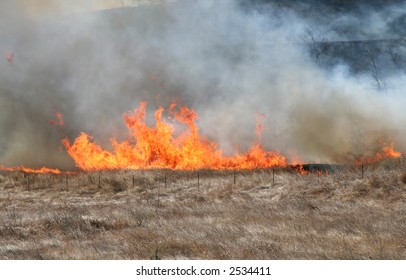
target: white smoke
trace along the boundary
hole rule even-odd
[[[226,0],[217,1],[181,1],[171,4],[65,15],[29,16],[16,6],[1,3],[0,16],[1,34],[0,51],[14,53],[12,64],[2,58],[0,65],[0,163],[6,165],[24,165],[70,168],[74,165],[60,146],[61,133],[48,123],[56,109],[64,115],[65,125],[62,134],[73,140],[81,130],[95,136],[96,141],[108,149],[110,137],[125,138],[125,128],[122,122],[122,113],[133,109],[143,100],[148,101],[150,110],[176,102],[193,107],[200,115],[199,125],[203,135],[217,142],[226,153],[247,149],[255,138],[255,113],[266,114],[263,144],[266,148],[297,156],[306,161],[333,161],[349,159],[357,154],[374,152],[378,139],[391,136],[399,148],[404,149],[406,133],[401,125],[406,118],[403,108],[405,76],[399,71],[387,76],[385,94],[378,92],[370,85],[371,77],[366,74],[354,74],[343,61],[329,68],[321,67],[312,57],[305,39],[309,29],[326,19],[305,16],[286,8],[266,4],[262,9],[243,8],[237,1]],[[362,26],[362,37],[388,32],[388,15],[401,16],[405,10],[405,5],[388,7],[380,13],[372,9],[365,10],[362,17],[357,18],[351,13],[339,15],[331,28],[326,24],[319,28],[327,38],[348,39],[344,26]],[[360,25],[363,21],[374,24]]]

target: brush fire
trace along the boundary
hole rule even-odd
[[[174,125],[167,120],[163,119],[163,108],[159,108],[155,113],[156,125],[150,128],[145,124],[146,103],[141,103],[140,107],[129,113],[124,114],[123,118],[129,131],[129,140],[119,143],[114,137],[111,141],[114,151],[110,152],[103,149],[92,141],[92,137],[83,132],[71,145],[68,139],[63,139],[62,143],[79,168],[83,170],[130,169],[165,168],[185,170],[202,169],[247,169],[281,167],[286,166],[287,162],[286,157],[277,152],[265,151],[260,142],[261,127],[258,123],[257,140],[246,153],[237,153],[232,157],[223,156],[223,152],[217,148],[217,144],[207,139],[200,134],[196,121],[199,117],[195,111],[186,107],[179,107],[174,104],[170,105],[169,112],[174,122],[185,125],[186,129],[178,135],[174,135]]]
[[[0,48],[3,58],[0,64],[0,170],[46,173],[58,173],[82,171],[153,169],[190,170],[205,169],[228,170],[246,170],[297,167],[299,173],[307,173],[303,165],[321,163],[355,165],[372,164],[403,156],[398,150],[405,150],[406,132],[400,128],[404,120],[404,78],[400,49],[391,49],[390,56],[374,57],[371,49],[359,54],[358,49],[345,48],[347,53],[317,54],[318,60],[338,56],[331,62],[313,61],[313,54],[325,38],[309,32],[316,24],[299,13],[287,17],[272,5],[252,14],[249,7],[234,1],[126,1],[126,5],[118,1],[95,5],[55,0],[33,5],[34,1],[7,1],[0,4],[0,25],[4,26]],[[354,40],[339,32],[353,29],[334,25],[329,33],[339,37],[329,39],[331,43]],[[342,58],[356,53],[355,61],[348,63]],[[385,59],[393,60],[394,66],[386,71]],[[206,20],[196,22],[196,17]],[[312,39],[309,48],[308,36]]]
[[[261,135],[264,128],[263,121],[266,115],[256,114],[256,138],[247,152],[237,152],[231,156],[226,156],[216,143],[208,139],[199,133],[199,128],[195,122],[200,118],[196,111],[187,107],[174,104],[169,106],[167,119],[163,115],[164,111],[162,107],[155,111],[155,126],[147,126],[146,119],[147,102],[142,102],[138,108],[123,114],[123,119],[128,131],[128,138],[124,141],[119,141],[115,138],[109,139],[114,150],[106,150],[96,143],[91,135],[83,132],[71,143],[68,138],[62,138],[61,143],[78,168],[82,171],[156,169],[191,170],[201,169],[230,170],[245,170],[275,168],[285,168],[293,165],[300,175],[310,173],[302,167],[301,161],[297,159],[290,163],[286,156],[279,152],[266,150],[261,144]],[[382,144],[381,151],[372,156],[366,156],[355,160],[355,165],[370,164],[392,158],[399,158],[402,154],[394,150],[394,144]],[[0,164],[0,171],[21,171],[27,173],[47,173],[58,174],[71,172],[52,168],[44,167],[37,169],[22,166],[14,167],[7,167]],[[48,122],[53,125],[63,127],[64,123],[62,112],[55,112],[56,119]],[[181,125],[185,128],[181,132],[175,133],[175,128]]]
[[[129,260],[314,260],[406,260],[406,93],[406,1],[194,0],[24,0],[0,1],[0,259]],[[391,266],[378,271],[386,274],[398,272]],[[362,266],[358,274],[369,279]]]

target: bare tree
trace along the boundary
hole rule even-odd
[[[404,68],[405,49],[406,41],[404,40],[397,40],[393,42],[389,42],[386,47],[388,55],[389,55],[392,62],[395,66],[396,68],[401,69],[402,69],[402,65]]]
[[[305,41],[309,43],[311,53],[315,60],[317,64],[320,64],[320,59],[321,55],[326,54],[328,49],[328,46],[326,38],[319,33],[317,36],[315,33],[316,32],[309,29],[307,29],[306,32]]]
[[[399,67],[400,63],[399,62],[400,57],[399,53],[398,53],[393,45],[388,45],[388,52],[394,65],[397,67]]]
[[[375,48],[371,48],[367,49],[365,54],[368,61],[368,66],[371,76],[374,80],[370,84],[374,87],[380,92],[384,90],[384,85],[381,79],[380,78],[379,71],[377,65],[378,50]]]

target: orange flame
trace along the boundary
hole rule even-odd
[[[202,168],[213,169],[243,169],[266,168],[287,165],[286,158],[281,154],[264,150],[260,143],[255,143],[248,152],[241,154],[237,153],[231,157],[225,157],[214,142],[209,141],[199,134],[199,129],[195,123],[199,116],[194,110],[184,107],[176,110],[177,105],[173,104],[169,107],[169,112],[176,122],[186,125],[187,129],[175,137],[174,126],[165,121],[162,116],[164,110],[160,108],[155,111],[155,127],[148,127],[145,121],[146,108],[147,104],[143,102],[134,111],[124,114],[123,119],[129,131],[129,139],[119,143],[115,138],[111,139],[113,151],[107,151],[92,141],[92,137],[82,132],[72,144],[65,138],[62,143],[79,168],[86,170],[167,168],[189,170]]]
[[[393,143],[389,145],[383,144],[381,152],[377,152],[374,157],[364,157],[356,160],[355,164],[358,165],[365,164],[363,163],[369,164],[373,164],[387,159],[394,158],[398,158],[402,156],[402,153],[394,150],[394,145]]]
[[[217,144],[201,136],[196,122],[199,118],[197,112],[187,107],[179,107],[175,104],[171,104],[168,111],[171,123],[163,118],[164,109],[160,108],[155,111],[155,126],[149,127],[145,121],[147,102],[142,102],[139,107],[123,115],[124,122],[129,131],[129,136],[127,140],[120,142],[116,138],[111,138],[112,151],[107,151],[93,141],[92,136],[82,132],[72,144],[66,137],[61,142],[78,167],[84,171],[130,169],[164,168],[185,170],[200,169],[248,169],[286,167],[288,164],[285,156],[279,153],[265,150],[261,144],[261,135],[264,128],[263,124],[265,115],[257,114],[256,119],[256,138],[250,149],[244,153],[237,152],[232,156],[224,156],[221,150],[217,148]],[[363,157],[357,160],[355,164],[374,163],[390,158],[397,158],[401,156],[400,152],[395,151],[393,144],[389,145],[383,144],[381,152],[376,153],[373,157]],[[17,167],[6,167],[0,164],[0,171],[20,171],[29,173],[69,174],[73,172],[64,172],[57,169],[43,167],[36,169],[21,166]],[[293,165],[299,174],[309,174],[308,170],[304,170],[301,160],[295,159]],[[63,115],[55,111],[56,120],[51,120],[50,124],[58,126],[64,126]],[[179,133],[175,133],[175,124],[187,128]]]
[[[299,165],[296,167],[296,171],[299,173],[297,174],[306,175],[310,174],[310,171],[305,170],[303,166],[304,165],[299,164],[301,165]]]
[[[383,149],[384,152],[386,157],[391,158],[397,158],[401,156],[402,154],[400,152],[396,152],[394,149],[394,144],[389,145],[391,146],[384,146]]]
[[[56,169],[44,167],[36,169],[24,167],[23,166],[15,167],[6,167],[2,165],[0,165],[0,171],[6,171],[10,172],[17,171],[21,171],[27,173],[45,173],[58,174],[62,174],[63,172],[58,169]]]

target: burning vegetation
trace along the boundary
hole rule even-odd
[[[231,0],[163,1],[46,1],[0,1],[0,192],[0,259],[150,259],[405,259],[406,173],[405,89],[406,79],[406,1],[385,1],[320,1],[237,1]],[[105,9],[94,2],[141,3],[135,8]],[[385,2],[385,7],[376,8],[376,2]]]
[[[237,152],[231,156],[224,156],[222,151],[215,142],[211,141],[200,134],[196,122],[199,118],[197,112],[185,106],[179,106],[173,103],[169,106],[167,119],[163,115],[164,111],[162,107],[155,111],[155,126],[147,126],[146,117],[147,102],[142,102],[139,107],[123,115],[123,119],[128,130],[128,139],[120,142],[115,138],[111,138],[112,151],[105,150],[93,140],[92,136],[83,132],[71,143],[68,138],[63,138],[61,142],[77,167],[83,171],[122,170],[152,169],[157,168],[180,170],[213,169],[227,169],[244,170],[274,168],[282,168],[292,165],[301,174],[309,174],[310,171],[305,169],[298,159],[291,165],[286,156],[279,152],[268,151],[261,145],[261,135],[264,128],[263,120],[266,116],[258,114],[256,118],[256,139],[246,153]],[[381,152],[377,152],[374,156],[362,157],[355,160],[355,165],[371,164],[391,158],[397,158],[401,156],[400,152],[395,151],[393,143],[389,145],[383,144]],[[64,172],[57,169],[45,167],[34,169],[21,166],[17,167],[7,167],[0,165],[0,170],[7,171],[22,171],[26,173],[48,173],[59,174]],[[63,114],[55,111],[56,120],[50,120],[50,124],[61,127],[64,125]],[[181,132],[176,133],[176,127],[184,127]]]
[[[359,21],[358,13],[343,11],[336,15],[336,4],[295,4],[289,0],[285,10],[277,1],[256,1],[270,3],[262,6],[243,4],[238,1],[159,1],[162,5],[128,5],[134,8],[104,10],[101,6],[87,5],[87,13],[74,13],[84,9],[84,4],[55,0],[52,4],[30,5],[25,0],[0,3],[0,25],[8,27],[2,30],[0,77],[0,169],[4,171],[63,173],[67,171],[82,171],[152,169],[195,170],[201,169],[240,170],[296,167],[300,173],[307,174],[306,164],[323,163],[364,165],[402,156],[396,149],[405,150],[406,132],[398,127],[405,121],[404,109],[404,55],[403,40],[382,41],[376,51],[360,42],[352,44],[359,34],[348,34],[342,30],[356,30],[360,27],[365,40],[377,43],[374,38],[381,37],[370,24],[345,24]],[[392,6],[384,9],[382,18],[393,18],[394,23],[403,18]],[[365,7],[365,22],[377,21],[374,9]],[[121,137],[120,115],[134,106],[138,108],[123,115],[126,137]],[[69,16],[53,17],[45,11],[54,10],[68,12]],[[147,115],[147,104],[156,110],[153,125]],[[383,30],[397,31],[387,22],[375,23]],[[272,128],[264,131],[265,119],[272,121]],[[256,136],[254,130],[253,115],[256,119]],[[196,22],[196,17],[206,20]]]
[[[200,169],[247,169],[281,167],[286,166],[287,162],[286,157],[279,153],[265,150],[261,145],[260,141],[261,127],[257,126],[257,140],[246,153],[237,153],[233,156],[223,156],[223,152],[217,148],[217,144],[205,138],[199,133],[199,129],[195,123],[199,116],[195,111],[186,107],[182,107],[172,104],[169,109],[169,113],[172,118],[172,123],[162,117],[164,109],[160,107],[155,113],[156,126],[150,127],[145,123],[146,103],[141,103],[140,107],[129,113],[124,114],[123,118],[129,131],[129,139],[120,143],[114,138],[110,140],[114,150],[111,152],[105,150],[92,141],[92,137],[85,133],[81,133],[72,144],[66,138],[61,141],[78,167],[83,170],[132,169],[164,168],[185,170]],[[175,124],[182,124],[186,126],[185,130],[175,135]]]

